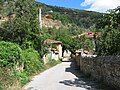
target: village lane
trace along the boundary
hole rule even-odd
[[[75,64],[75,62],[68,61],[68,60],[66,57],[62,63],[55,66],[34,77],[31,82],[26,85],[25,85],[24,89],[27,90],[109,90],[111,89],[103,88],[102,89],[101,85],[99,85],[96,83],[88,79],[86,79],[84,75],[79,72],[79,70]]]

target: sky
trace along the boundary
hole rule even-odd
[[[94,11],[101,12],[105,12],[110,9],[113,9],[119,6],[120,6],[120,0],[36,0],[36,1],[44,3],[48,5],[57,6],[65,7],[70,8],[80,9],[85,10]]]

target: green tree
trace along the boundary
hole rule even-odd
[[[41,49],[45,49],[42,47],[43,41],[43,36],[41,36],[42,31],[41,33],[39,28],[38,11],[38,7],[36,7],[36,2],[33,0],[15,0],[15,2],[11,4],[13,5],[12,8],[13,13],[17,16],[16,17],[12,19],[9,19],[7,22],[3,23],[2,22],[2,27],[6,29],[0,33],[1,39],[1,40],[15,42],[21,46],[23,48],[25,48],[26,45],[24,44],[27,42],[33,42],[31,43],[33,47],[34,48],[41,53],[42,56],[43,54],[43,52],[41,51],[45,51]],[[5,9],[8,10],[9,12],[9,9]]]
[[[119,55],[120,53],[120,47],[119,42],[120,44],[120,37],[119,39],[120,35],[120,30],[119,32],[120,26],[120,7],[117,8],[112,10],[109,10],[109,13],[105,14],[103,17],[100,21],[100,22],[97,23],[97,26],[96,26],[99,31],[101,31],[101,36],[97,38],[96,47],[97,45],[97,53],[100,55]]]

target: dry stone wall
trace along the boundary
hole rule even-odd
[[[103,82],[108,85],[118,89],[119,87],[119,90],[120,90],[120,56],[103,56],[92,58],[87,58],[89,57],[82,58],[78,55],[76,58],[77,64],[80,68],[80,69],[84,74],[89,75],[95,79]]]

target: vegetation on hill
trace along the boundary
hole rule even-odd
[[[37,3],[37,6],[42,8],[43,12],[45,12],[51,14],[55,20],[56,19],[62,21],[62,23],[67,24],[72,23],[70,24],[74,24],[82,28],[89,28],[95,24],[96,23],[96,19],[97,21],[102,15],[101,13],[89,11],[74,9],[66,8],[62,7],[52,6],[46,5],[42,3]],[[51,9],[53,12],[54,13],[50,13]]]

